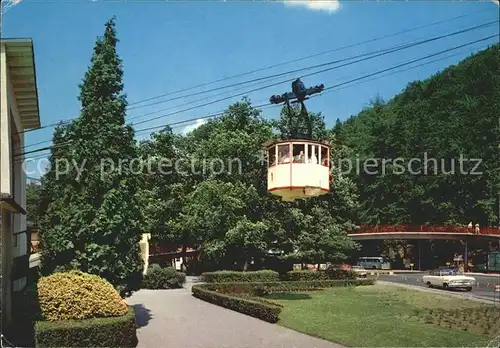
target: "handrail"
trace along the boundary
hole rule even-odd
[[[499,235],[500,235],[500,228],[494,227],[479,227],[479,233],[476,233],[475,227],[469,228],[467,226],[459,225],[362,225],[355,231],[349,233],[352,234],[385,233],[403,233],[407,232],[416,233],[424,232],[428,233],[437,232],[468,234]]]

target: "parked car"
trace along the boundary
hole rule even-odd
[[[358,277],[362,277],[366,278],[367,276],[367,270],[364,268],[360,266],[352,266],[352,271],[354,271],[357,275]]]
[[[332,271],[350,271],[352,268],[352,266],[348,264],[334,264],[328,263],[326,269]]]
[[[438,269],[430,271],[428,275],[423,276],[423,282],[427,284],[429,288],[436,287],[447,289],[456,289],[460,288],[471,292],[473,286],[476,282],[476,279],[474,277],[466,276],[458,274],[454,269]]]

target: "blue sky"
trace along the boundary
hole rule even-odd
[[[34,42],[41,119],[42,125],[74,117],[79,113],[78,86],[88,67],[96,37],[103,34],[104,24],[113,14],[117,16],[118,50],[125,69],[125,89],[130,103],[207,82],[318,53],[462,15],[468,16],[437,25],[289,64],[163,98],[167,98],[305,67],[451,32],[498,19],[500,7],[491,1],[479,2],[434,2],[418,1],[412,2],[336,1],[316,3],[305,1],[285,2],[238,2],[192,1],[176,2],[154,1],[119,2],[93,1],[35,1],[24,0],[6,13],[3,19],[3,37],[31,37]],[[310,100],[308,106],[309,111],[322,112],[329,127],[338,118],[342,120],[361,111],[377,94],[387,100],[402,91],[410,81],[426,78],[491,43],[499,42],[496,38],[428,59],[452,56],[420,67],[331,92]],[[326,87],[413,59],[498,33],[498,25],[459,35],[304,78],[304,83],[309,86],[324,83]],[[128,114],[136,122],[256,88],[281,80],[275,79],[155,105],[130,110]],[[138,129],[205,116],[223,110],[230,104],[239,100],[241,96],[137,125]],[[289,90],[291,81],[302,73],[286,76],[290,82],[248,94],[255,105],[267,103],[271,94],[280,94]],[[52,127],[26,133],[26,145],[52,139]],[[262,110],[265,117],[276,117],[280,110],[275,107]],[[46,143],[26,148],[26,152],[50,144]],[[137,138],[144,138],[149,134],[142,132]],[[153,113],[166,107],[170,110]],[[185,131],[181,126],[175,131]]]

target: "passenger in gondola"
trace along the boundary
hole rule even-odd
[[[294,162],[301,163],[305,163],[305,159],[304,152],[302,151],[300,151],[299,155],[298,155],[294,158]]]
[[[290,163],[290,157],[288,153],[286,153],[281,156],[280,163],[284,164],[285,163]]]
[[[315,154],[312,154],[312,155],[309,160],[309,163],[312,164],[318,164],[318,160]]]

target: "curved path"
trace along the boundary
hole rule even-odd
[[[135,307],[138,327],[139,348],[154,348],[158,347],[175,348],[295,348],[341,348],[342,346],[288,329],[275,324],[271,324],[200,300],[191,296],[191,288],[193,279],[190,277],[184,289],[172,290],[141,290],[131,296],[127,302]]]

